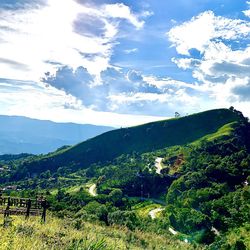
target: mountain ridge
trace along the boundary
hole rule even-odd
[[[56,171],[58,167],[71,166],[72,169],[87,168],[92,164],[97,162],[104,163],[111,160],[120,155],[132,153],[133,151],[141,153],[176,145],[183,145],[201,138],[208,134],[214,133],[220,128],[226,124],[240,120],[241,116],[237,113],[227,109],[217,109],[203,112],[184,117],[154,122],[149,123],[133,127],[119,129],[107,132],[68,148],[51,153],[35,160],[24,164],[24,167],[29,169],[31,171],[39,172],[48,170]]]

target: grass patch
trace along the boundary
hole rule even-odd
[[[238,123],[239,122],[233,122],[225,125],[218,129],[215,133],[209,134],[203,137],[194,143],[198,143],[204,140],[209,141],[213,141],[224,138],[225,137],[230,136],[233,132],[235,128]]]

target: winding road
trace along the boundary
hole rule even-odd
[[[161,173],[162,168],[163,170],[162,163],[163,158],[157,157],[155,160],[156,173],[158,174],[162,174]]]
[[[88,190],[91,196],[97,196],[97,189],[96,191],[97,187],[96,184],[92,184],[89,188]]]
[[[156,214],[159,213],[159,212],[164,210],[164,208],[158,208],[154,209],[149,212],[149,216],[153,219],[157,218],[156,217]]]

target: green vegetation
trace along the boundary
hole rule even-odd
[[[236,122],[231,122],[233,123],[229,123],[219,128],[215,133],[209,134],[203,137],[199,140],[194,143],[196,143],[202,141],[213,141],[224,138],[231,135],[236,127],[238,123]]]
[[[88,249],[85,244],[93,244],[86,241],[87,233],[92,235],[94,244],[99,245],[99,249],[115,249],[117,245],[124,249],[249,249],[250,191],[250,124],[239,111],[220,109],[201,113],[186,117],[142,125],[136,127],[112,131],[72,147],[62,149],[45,156],[28,156],[24,158],[0,161],[3,167],[0,177],[1,187],[16,186],[19,191],[5,190],[6,194],[27,197],[34,196],[38,193],[46,194],[52,215],[51,221],[57,221],[57,231],[60,225],[70,225],[64,236],[55,236],[51,233],[53,239],[62,237],[62,249]],[[155,163],[156,158],[160,158],[163,169],[157,174]],[[152,220],[150,213],[157,208],[161,209]],[[15,239],[19,236],[15,226],[7,229],[16,233]],[[94,183],[96,187],[96,196],[89,190]],[[37,233],[34,237],[40,242],[41,235]],[[48,230],[45,225],[36,225],[44,230]],[[18,218],[17,223],[21,223]]]

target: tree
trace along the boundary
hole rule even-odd
[[[111,191],[109,195],[109,199],[115,204],[119,202],[120,200],[121,202],[122,196],[123,194],[121,189],[115,189]]]
[[[57,194],[56,197],[57,201],[59,201],[59,202],[63,200],[65,196],[65,191],[60,189],[59,189]]]
[[[180,113],[176,112],[175,113],[175,118],[179,118],[180,117]]]
[[[110,225],[114,224],[128,227],[130,230],[134,230],[139,224],[139,220],[135,212],[133,211],[121,211],[119,210],[108,214],[108,222]]]
[[[50,170],[46,170],[48,171],[43,172],[40,174],[40,178],[49,179],[51,177],[51,173]]]

